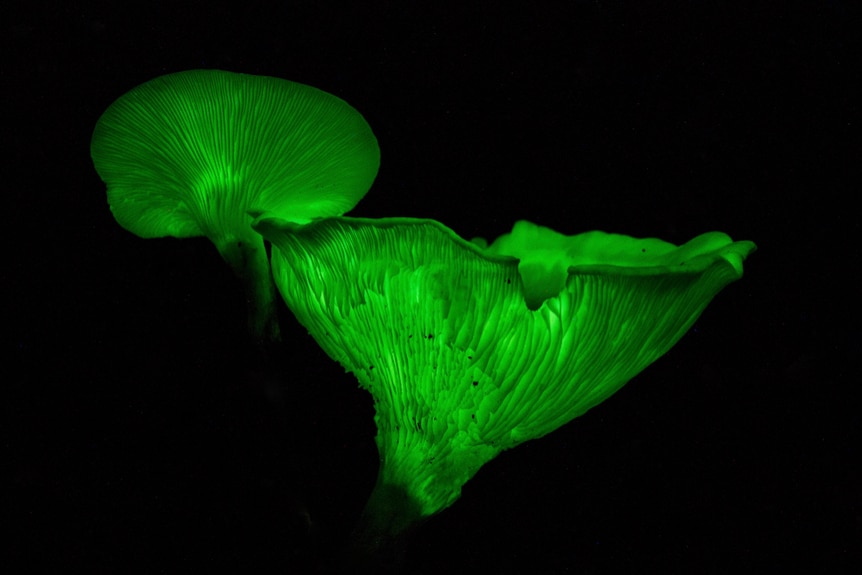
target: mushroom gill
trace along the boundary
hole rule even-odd
[[[357,538],[365,545],[376,548],[457,501],[463,485],[486,463],[502,451],[549,433],[602,402],[676,343],[721,288],[742,276],[742,261],[756,248],[750,241],[734,242],[721,232],[706,233],[679,247],[659,240],[592,232],[569,237],[527,222],[518,222],[512,231],[485,248],[464,240],[437,221],[401,218],[373,220],[341,217],[300,225],[272,218],[261,218],[253,226],[273,244],[273,276],[286,304],[330,357],[342,364],[374,398],[380,466],[376,486],[365,509]]]
[[[91,154],[96,170],[107,186],[107,197],[112,213],[121,226],[142,238],[204,236],[210,239],[236,274],[244,281],[249,302],[249,323],[252,334],[266,341],[279,339],[274,310],[274,291],[263,239],[251,229],[252,213],[267,213],[296,223],[344,213],[354,207],[372,185],[380,162],[377,141],[361,114],[339,98],[309,86],[277,78],[233,73],[219,70],[191,70],[158,77],[135,88],[116,100],[97,121],[91,141]]]

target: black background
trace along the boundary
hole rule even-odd
[[[377,465],[370,397],[323,354],[283,308],[284,352],[274,366],[260,366],[246,335],[241,288],[207,240],[140,240],[115,224],[89,157],[89,137],[98,117],[121,93],[158,75],[197,67],[285,77],[334,93],[364,113],[383,150],[379,177],[352,215],[435,217],[465,236],[496,237],[524,218],[568,234],[597,229],[680,242],[714,228],[758,243],[741,280],[725,289],[678,345],[604,404],[545,438],[503,454],[480,470],[455,505],[427,523],[411,542],[405,572],[720,573],[789,569],[818,573],[859,572],[862,534],[859,385],[858,245],[859,83],[855,14],[841,2],[352,2],[265,2],[87,3],[39,1],[4,3],[2,21],[3,197],[12,202],[1,212],[11,264],[4,266],[3,450],[9,561],[23,572],[188,573],[227,569],[262,573],[320,572],[345,540],[373,484]]]

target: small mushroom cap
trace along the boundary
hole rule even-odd
[[[99,119],[92,136],[91,153],[96,170],[107,185],[108,202],[115,217],[123,227],[144,238],[207,236],[218,244],[249,235],[250,212],[267,213],[298,223],[347,212],[362,198],[374,180],[379,166],[379,146],[370,128],[361,115],[341,99],[309,86],[277,78],[233,73],[219,70],[192,70],[162,76],[134,88],[114,102]]]
[[[676,343],[721,288],[742,276],[742,260],[755,248],[751,242],[735,242],[720,232],[705,234],[680,247],[654,239],[641,240],[596,231],[569,237],[527,222],[519,222],[511,232],[487,248],[464,240],[443,225],[431,220],[330,218],[302,226],[263,218],[253,226],[273,244],[273,276],[286,303],[327,353],[354,374],[375,399],[381,469],[378,485],[380,493],[406,493],[420,517],[435,513],[457,500],[462,485],[485,463],[502,450],[545,435],[603,401]],[[410,521],[410,517],[391,528],[397,530]]]

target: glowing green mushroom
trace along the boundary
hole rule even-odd
[[[723,233],[706,233],[679,247],[663,241],[592,232],[568,237],[524,221],[487,248],[465,241],[441,224],[431,220],[330,218],[303,226],[265,218],[253,226],[273,243],[273,273],[283,299],[324,350],[347,369],[375,399],[380,472],[364,516],[366,541],[373,546],[451,505],[459,496],[463,485],[486,463],[503,450],[548,433],[599,404],[666,351],[684,334],[715,294],[742,275],[742,262],[755,246],[750,242],[734,242]]]
[[[92,136],[91,153],[96,170],[107,185],[108,203],[119,224],[142,238],[207,236],[239,277],[246,283],[251,333],[263,339],[276,339],[279,334],[274,312],[274,293],[263,239],[251,229],[249,212],[265,212],[296,223],[347,212],[362,198],[374,180],[380,162],[377,140],[362,116],[341,99],[309,86],[280,79],[214,70],[193,70],[161,76],[131,90],[112,104],[99,119]]]

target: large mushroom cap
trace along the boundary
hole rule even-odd
[[[302,226],[264,218],[254,226],[273,243],[273,273],[284,300],[325,351],[353,374],[375,399],[381,470],[368,510],[377,531],[395,533],[455,502],[463,485],[485,463],[502,450],[545,435],[604,400],[676,343],[719,290],[742,275],[742,260],[755,248],[751,242],[734,242],[723,233],[706,233],[680,247],[661,241],[594,232],[568,237],[524,221],[485,250],[460,238],[443,225],[430,220],[332,218]]]
[[[107,186],[108,203],[118,223],[141,238],[207,236],[246,285],[251,333],[266,340],[279,338],[273,303],[273,289],[263,241],[250,227],[252,213],[267,213],[296,223],[341,214],[351,209],[370,188],[379,167],[379,147],[369,126],[357,111],[339,98],[312,87],[280,79],[212,70],[194,70],[161,76],[131,90],[112,104],[99,119],[91,140],[91,154],[96,169]]]
[[[265,212],[291,221],[306,222],[316,218],[339,215],[351,209],[370,188],[379,166],[379,151],[375,137],[362,116],[343,100],[313,87],[277,78],[233,73],[219,70],[192,70],[161,76],[134,88],[114,102],[99,119],[92,136],[91,153],[97,171],[107,186],[108,202],[119,224],[141,237],[176,237],[207,236],[216,241],[223,235],[245,235],[251,219],[247,212]]]

